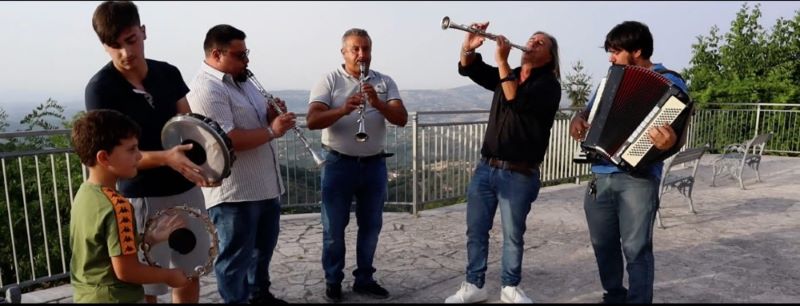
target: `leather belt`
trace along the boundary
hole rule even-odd
[[[394,155],[394,153],[388,153],[382,152],[374,155],[366,156],[353,156],[344,154],[335,150],[331,148],[326,145],[321,146],[326,150],[332,154],[344,159],[354,160],[362,162],[370,161],[374,159],[390,157]]]
[[[539,169],[540,164],[536,163],[534,164],[522,161],[520,162],[514,162],[506,161],[495,158],[487,158],[483,157],[481,160],[485,162],[490,166],[495,168],[517,172],[523,174],[527,176],[533,175],[532,169]]]

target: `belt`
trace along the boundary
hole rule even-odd
[[[321,146],[330,153],[339,157],[345,159],[360,161],[369,161],[374,159],[390,157],[394,155],[394,153],[390,153],[382,152],[374,155],[366,156],[353,156],[344,154],[335,150],[331,148],[326,145]]]
[[[506,161],[495,158],[486,158],[484,157],[480,159],[485,162],[490,166],[496,168],[520,173],[529,176],[533,174],[532,169],[539,169],[540,163],[534,163],[534,164],[522,161],[520,162],[514,162]]]

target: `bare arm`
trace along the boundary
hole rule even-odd
[[[176,288],[182,287],[189,283],[189,278],[186,277],[183,272],[177,269],[166,269],[142,264],[138,259],[136,253],[132,254],[111,257],[112,265],[115,274],[118,279],[124,282],[138,284],[165,283],[171,287]]]
[[[460,54],[460,64],[462,67],[466,67],[470,65],[476,58],[474,50],[482,45],[486,37],[480,35],[469,32],[467,32],[465,36],[465,40],[462,46]],[[484,31],[488,28],[489,22],[483,23],[475,23],[471,24],[471,27]]]
[[[307,118],[307,125],[310,130],[323,129],[329,127],[342,117],[349,114],[353,111],[358,108],[362,100],[361,94],[355,94],[347,99],[344,106],[332,109],[326,104],[319,102],[310,103]]]
[[[295,117],[294,113],[285,113],[285,114],[277,116],[271,123],[272,134],[268,129],[263,128],[251,129],[233,129],[227,134],[231,141],[235,151],[243,151],[252,149],[273,140],[281,137],[290,129],[295,126]]]
[[[511,47],[505,37],[499,34],[496,40],[497,46],[495,57],[498,65],[499,78],[502,80],[510,76],[512,76],[513,72],[508,63],[508,57]],[[501,85],[506,101],[513,102],[517,95],[518,83],[516,80],[509,80],[505,81],[501,81]]]
[[[378,98],[377,93],[371,84],[365,83],[361,89],[368,95],[370,105],[380,112],[390,123],[402,127],[407,123],[407,112],[401,100],[397,99],[392,99],[386,102],[382,101]]]
[[[378,109],[390,123],[398,126],[403,127],[407,124],[408,115],[406,110],[401,100],[391,100],[385,103],[377,103],[384,105],[377,109]]]
[[[188,101],[185,96],[183,97],[177,101],[177,112],[180,114],[191,113],[191,109],[189,104]]]

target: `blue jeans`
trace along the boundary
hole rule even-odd
[[[265,200],[221,203],[208,209],[209,216],[216,227],[219,240],[219,250],[214,267],[219,292],[225,303],[248,303],[251,297],[260,294],[262,290],[268,291],[270,286],[269,267],[273,252],[276,245],[280,228],[279,223],[281,211],[279,198]]]
[[[356,249],[357,268],[353,271],[356,286],[374,282],[373,275],[376,270],[373,266],[373,261],[382,225],[382,216],[384,204],[387,193],[387,172],[385,158],[375,158],[367,160],[358,160],[327,153],[325,158],[326,162],[321,175],[322,197],[321,217],[323,228],[322,262],[326,283],[331,284],[340,284],[344,277],[343,270],[345,263],[345,229],[349,222],[352,202],[355,196],[356,204],[355,212],[358,226]]]
[[[655,177],[635,177],[625,173],[614,173],[612,174],[595,174],[594,181],[596,193],[591,194],[592,182],[587,189],[584,202],[584,206],[589,232],[599,271],[602,286],[611,300],[624,301],[631,303],[652,303],[654,276],[654,261],[652,240],[654,221],[659,204],[658,193],[659,180]],[[629,290],[623,286],[623,253],[625,258],[629,281]]]
[[[502,267],[501,280],[503,286],[516,286],[520,283],[524,241],[523,236],[526,229],[526,219],[533,202],[537,198],[540,187],[539,169],[532,169],[533,174],[529,176],[508,170],[494,168],[481,161],[476,168],[467,192],[467,238],[468,264],[466,270],[466,281],[482,288],[485,282],[485,273],[487,269],[489,234],[498,205],[500,209],[503,233]]]

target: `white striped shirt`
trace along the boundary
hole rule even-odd
[[[186,96],[192,111],[210,118],[217,122],[226,134],[235,129],[254,129],[267,127],[267,105],[264,97],[251,82],[237,83],[232,75],[219,71],[203,62],[200,69],[190,84],[190,91]],[[269,142],[252,149],[244,151],[234,151],[236,158],[231,167],[231,175],[223,180],[219,187],[202,188],[207,209],[223,202],[232,202],[253,201],[276,198],[285,191],[277,167],[278,163],[273,144]]]

